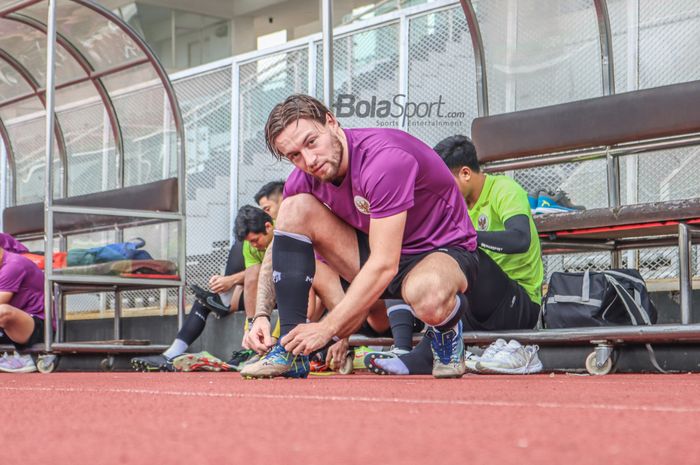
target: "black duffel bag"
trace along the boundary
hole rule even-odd
[[[546,328],[563,328],[624,325],[649,325],[657,322],[657,311],[648,294],[645,283],[638,271],[633,269],[615,269],[598,272],[568,273],[556,272],[552,274],[543,304],[543,323]]]

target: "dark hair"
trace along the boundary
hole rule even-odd
[[[299,94],[295,94],[286,98],[283,102],[276,105],[269,114],[265,127],[265,137],[267,146],[270,151],[276,158],[280,159],[284,156],[278,151],[274,145],[274,141],[285,128],[289,125],[296,122],[300,119],[309,119],[317,122],[324,126],[326,122],[326,115],[331,112],[323,103],[316,99],[307,95]]]
[[[434,149],[447,165],[450,170],[455,171],[465,166],[478,173],[480,170],[475,147],[470,138],[462,135],[454,135],[444,139],[437,144]]]
[[[265,197],[270,198],[271,196],[282,195],[284,187],[284,181],[272,181],[262,186],[259,191],[255,194],[254,199],[256,203],[260,203],[261,198]]]
[[[266,223],[272,223],[273,221],[269,214],[265,212],[261,209],[250,205],[244,205],[239,210],[235,220],[235,233],[238,240],[242,241],[251,233],[266,233]]]

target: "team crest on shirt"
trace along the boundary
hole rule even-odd
[[[357,209],[362,213],[368,215],[370,214],[370,204],[368,200],[360,196],[356,195],[354,198],[354,203]]]
[[[477,225],[479,230],[483,231],[487,230],[488,226],[488,218],[485,214],[481,214],[478,218],[477,222],[478,224]]]

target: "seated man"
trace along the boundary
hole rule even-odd
[[[452,136],[438,143],[435,149],[450,170],[468,207],[471,220],[477,228],[477,240],[479,247],[479,273],[471,293],[467,296],[472,312],[463,316],[464,327],[476,331],[491,331],[535,328],[539,316],[543,270],[540,245],[526,193],[514,180],[506,176],[493,176],[481,172],[474,145],[466,136]],[[412,352],[395,358],[386,353],[370,353],[366,362],[370,370],[378,374],[426,374],[430,372],[431,363],[428,342],[424,339]],[[513,342],[506,351],[511,354],[508,361],[498,358],[504,372],[530,372],[542,370],[536,353]],[[389,314],[393,332],[401,334],[406,332],[399,324],[409,315],[410,308]],[[499,340],[496,349],[504,349],[504,341]],[[476,368],[475,364],[466,363],[469,368]]]
[[[199,295],[171,346],[162,354],[150,356],[139,356],[131,359],[132,367],[138,371],[174,371],[173,360],[184,354],[187,349],[204,331],[208,315],[213,311],[218,318],[238,310],[246,310],[246,331],[255,308],[259,267],[262,256],[247,240],[235,240],[229,252],[224,275],[213,275],[209,281],[209,288],[214,294],[231,294],[229,310],[221,309],[221,302],[216,295],[209,295],[203,290],[198,291]],[[278,211],[282,198],[283,182],[272,182],[262,187],[255,197],[259,204],[267,209],[272,222]],[[188,370],[192,369],[195,363],[205,369],[220,369],[221,365],[215,357],[204,353],[195,358],[183,358],[181,368]],[[251,351],[234,352],[229,364],[235,369],[255,354]],[[210,302],[214,297],[217,302]]]
[[[5,344],[12,343],[20,351],[44,340],[44,276],[42,272],[33,262],[19,254],[0,248],[0,343]],[[7,372],[33,372],[37,369],[30,355],[19,356],[16,352],[14,356],[3,356],[0,360],[0,371]]]
[[[470,307],[465,295],[477,275],[476,234],[467,214],[466,206],[446,166],[431,148],[407,133],[392,129],[341,129],[334,115],[318,100],[304,95],[293,95],[273,109],[266,124],[266,141],[272,153],[293,163],[296,167],[285,184],[285,194],[279,213],[272,250],[272,273],[281,321],[281,340],[271,345],[267,315],[257,315],[250,332],[252,347],[261,352],[272,348],[260,361],[245,366],[241,374],[246,377],[305,377],[308,373],[308,354],[325,346],[333,337],[344,338],[356,331],[367,317],[370,306],[381,297],[401,298],[414,309],[419,319],[432,326],[428,331],[434,356],[433,375],[437,377],[461,377],[465,371],[461,316]],[[316,274],[314,251],[325,259],[331,269],[351,284],[345,294],[329,314],[318,323],[305,323],[308,293]]]

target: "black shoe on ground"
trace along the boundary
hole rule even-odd
[[[226,363],[230,366],[236,371],[240,371],[245,363],[251,359],[257,354],[253,351],[248,349],[242,349],[244,350],[234,351],[232,354],[231,359]]]
[[[168,359],[162,354],[156,355],[135,357],[130,360],[130,364],[135,371],[146,372],[170,372],[175,371],[172,364],[172,361]]]
[[[206,290],[197,285],[193,284],[188,286],[189,287],[197,300],[205,307],[213,312],[217,318],[222,318],[228,316],[230,313],[230,308],[224,305],[219,295],[215,293]]]

